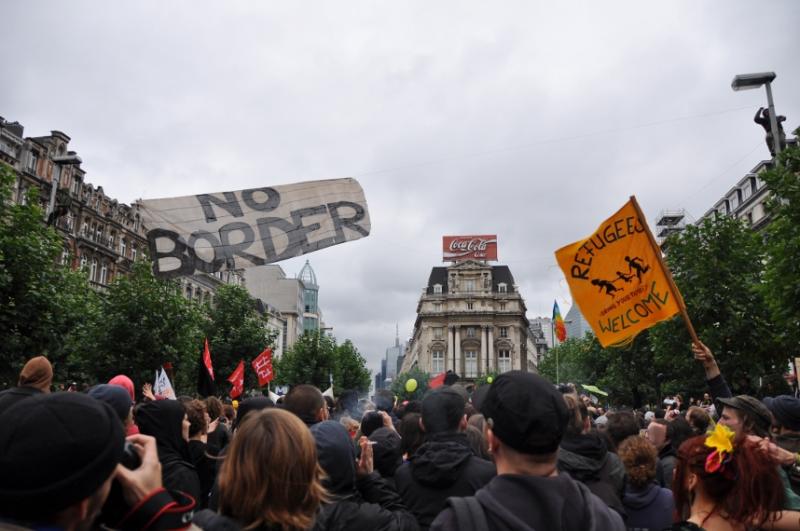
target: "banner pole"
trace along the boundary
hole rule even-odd
[[[668,283],[679,307],[681,315],[691,338],[693,343],[700,343],[699,339],[688,314],[686,306],[681,294],[675,283],[670,270],[664,260],[662,254],[661,249],[651,232],[648,224],[635,196],[631,195],[630,199],[633,206],[649,240],[657,258],[664,272]]]

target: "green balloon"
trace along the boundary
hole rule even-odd
[[[417,381],[415,379],[411,378],[409,379],[408,379],[405,385],[405,388],[407,392],[412,393],[417,389],[418,385]]]
[[[494,377],[490,376],[486,378],[488,379],[486,380],[488,384],[491,384],[493,382],[493,378]]]

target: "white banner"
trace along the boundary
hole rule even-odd
[[[192,274],[196,270],[212,274],[223,269],[239,269],[280,261],[369,235],[371,228],[366,200],[360,184],[353,178],[343,178],[226,192],[140,201],[141,209],[155,275],[168,278]]]
[[[153,392],[156,397],[165,398],[175,400],[176,396],[170,381],[164,369],[162,367],[160,371],[156,371],[156,379],[153,388]]]

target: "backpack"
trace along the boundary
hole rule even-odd
[[[450,506],[453,510],[455,515],[459,531],[489,531],[488,523],[483,508],[480,503],[473,495],[469,497],[449,497],[446,501],[446,506]]]

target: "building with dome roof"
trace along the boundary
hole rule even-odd
[[[303,314],[303,331],[316,331],[321,329],[321,313],[319,309],[318,300],[319,287],[316,275],[309,261],[308,259],[305,263],[297,277],[302,282]]]

